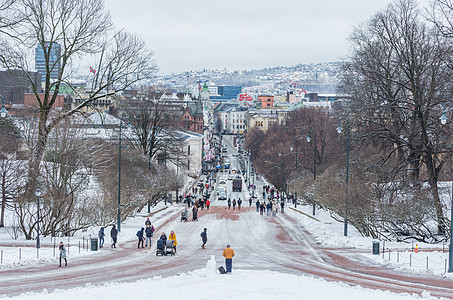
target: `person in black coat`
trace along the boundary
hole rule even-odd
[[[145,226],[151,225],[151,220],[150,222],[149,216],[145,222]]]
[[[148,241],[149,243],[150,248],[151,246],[151,237],[153,236],[153,232],[155,231],[154,227],[151,225],[147,225],[146,229],[145,230],[146,239],[145,246],[146,248],[148,245]]]
[[[200,235],[202,239],[203,244],[202,245],[201,247],[204,249],[205,247],[205,245],[207,241],[207,228],[204,228],[203,232]]]
[[[142,226],[141,230],[138,231],[136,235],[137,235],[138,239],[138,247],[139,249],[141,244],[141,248],[144,248],[144,229]]]
[[[259,212],[260,206],[260,202],[258,199],[256,202],[256,211]]]
[[[113,225],[113,226],[110,233],[112,239],[112,243],[111,247],[114,248],[116,248],[117,238],[118,234],[118,230],[117,230],[115,225]]]
[[[231,207],[231,200],[229,197],[227,204],[228,202],[228,209],[232,208]]]
[[[165,233],[163,232],[162,231],[160,238],[162,241],[163,239],[164,247],[166,245],[167,237]]]

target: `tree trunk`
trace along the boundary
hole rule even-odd
[[[444,217],[442,204],[440,200],[438,188],[438,177],[434,165],[432,157],[427,153],[425,161],[427,167],[428,179],[429,184],[431,188],[434,204],[436,210],[437,222],[438,223],[437,227],[439,236],[445,234],[446,221]]]
[[[46,125],[46,121],[48,117],[48,113],[45,111],[40,111],[39,116],[39,124],[37,142],[33,151],[31,157],[29,161],[29,173],[25,194],[25,199],[30,201],[34,201],[34,197],[36,189],[38,186],[38,179],[40,175],[40,165],[43,158],[44,153],[48,138],[49,131]]]

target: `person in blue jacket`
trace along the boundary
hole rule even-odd
[[[141,244],[141,248],[144,248],[144,229],[142,226],[141,230],[137,231],[136,237],[137,235],[138,239],[138,247],[139,249]]]

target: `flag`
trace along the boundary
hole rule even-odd
[[[91,73],[96,74],[96,70],[90,66],[90,71]]]

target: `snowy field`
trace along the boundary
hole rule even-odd
[[[330,217],[329,213],[321,210],[317,210],[314,219],[308,216],[312,216],[312,206],[299,206],[296,209],[304,214],[301,214],[291,209],[287,211],[302,224],[314,237],[321,244],[338,248],[351,248],[358,249],[358,255],[361,260],[398,269],[404,272],[408,272],[422,274],[428,274],[452,278],[453,280],[453,273],[447,273],[448,253],[448,245],[444,244],[439,244],[435,245],[422,243],[380,242],[380,255],[372,255],[372,247],[373,239],[361,236],[353,226],[348,226],[348,237],[343,237],[343,224],[336,221]],[[416,245],[418,248],[418,253],[414,253]]]
[[[228,275],[220,275],[212,268],[212,264],[208,262],[206,268],[187,273],[165,278],[154,278],[146,280],[142,280],[132,283],[107,284],[99,287],[91,286],[76,289],[56,291],[52,293],[26,294],[17,297],[4,299],[42,300],[73,299],[157,299],[156,293],[163,298],[168,297],[172,299],[207,299],[211,300],[218,299],[258,299],[262,300],[266,299],[323,300],[334,299],[339,300],[362,299],[373,300],[436,299],[426,293],[421,297],[415,295],[401,294],[364,289],[360,287],[351,287],[341,283],[332,283],[327,281],[306,276],[299,276],[268,271],[260,271],[238,270]]]

